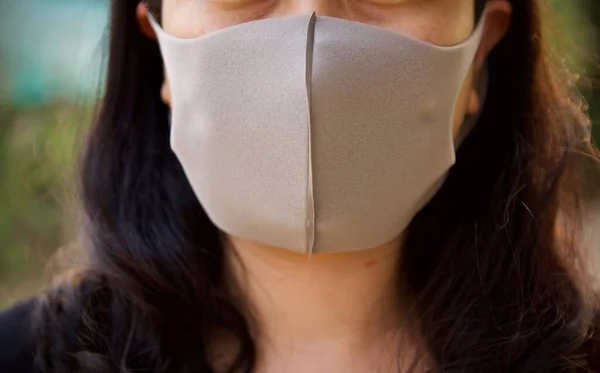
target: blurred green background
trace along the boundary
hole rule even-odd
[[[55,272],[60,269],[60,264],[71,257],[78,225],[74,187],[75,158],[91,116],[93,105],[99,93],[106,46],[103,38],[108,17],[108,0],[0,0],[0,308],[34,291]],[[556,17],[548,17],[549,29],[553,31],[553,44],[570,68],[580,75],[579,88],[589,101],[591,118],[600,118],[600,91],[594,81],[599,80],[596,55],[600,53],[600,0],[554,0],[553,5]]]

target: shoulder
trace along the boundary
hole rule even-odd
[[[0,372],[5,372],[34,373],[34,354],[35,344],[32,338],[31,329],[31,321],[33,312],[35,305],[35,299],[31,299],[21,302],[4,311],[0,311]]]

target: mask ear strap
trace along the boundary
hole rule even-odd
[[[487,96],[489,80],[488,71],[487,67],[484,67],[481,72],[477,83],[476,91],[479,96],[480,100],[480,107],[478,112],[465,118],[459,133],[455,141],[455,149],[458,150],[467,137],[468,137],[472,130],[479,121],[484,107]]]

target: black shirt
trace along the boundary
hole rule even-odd
[[[31,323],[32,313],[35,306],[34,298],[22,302],[0,313],[0,373],[37,373],[34,361],[34,344],[31,335]],[[600,341],[597,336],[581,347],[583,355],[587,357],[587,361],[589,365],[589,372],[600,372]],[[595,324],[600,326],[600,314],[597,314]]]
[[[5,311],[0,313],[0,372],[5,373],[34,373],[34,345],[31,339],[30,326],[31,316],[34,306],[34,300],[30,300],[20,303]]]

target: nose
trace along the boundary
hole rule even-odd
[[[310,13],[314,12],[319,16],[326,16],[340,18],[347,18],[350,16],[346,2],[348,0],[286,0],[281,3],[280,9],[281,11],[280,16],[290,16],[310,14]]]

